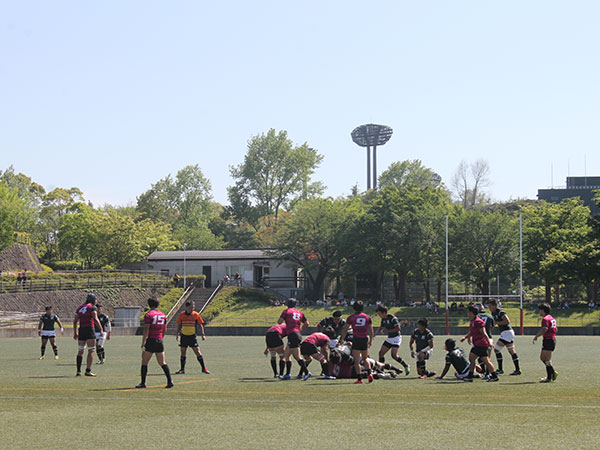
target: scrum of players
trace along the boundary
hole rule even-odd
[[[284,380],[291,380],[292,356],[300,368],[296,378],[305,381],[312,377],[309,366],[314,359],[320,364],[320,373],[326,379],[356,379],[355,384],[362,384],[365,379],[370,383],[377,379],[393,379],[402,373],[410,375],[410,366],[398,353],[402,341],[400,321],[382,304],[375,310],[382,323],[375,333],[371,318],[363,312],[364,304],[360,300],[353,304],[354,313],[344,320],[339,310],[320,321],[316,331],[302,340],[301,332],[310,325],[303,313],[296,308],[297,300],[289,299],[276,325],[267,330],[265,355],[269,356],[274,377]],[[514,346],[515,335],[508,316],[495,299],[488,303],[491,314],[472,305],[468,307],[469,332],[459,340],[473,345],[468,354],[452,339],[445,340],[445,366],[438,379],[443,379],[452,367],[456,378],[469,382],[481,377],[490,382],[499,381],[498,375],[504,373],[502,350],[506,347],[514,366],[513,376],[521,375],[518,355]],[[85,376],[95,377],[91,370],[95,351],[102,365],[105,359],[104,341],[110,339],[110,320],[102,311],[95,294],[88,294],[85,302],[77,308],[73,323],[73,337],[78,343],[76,362],[76,376],[80,376],[86,346],[87,352]],[[164,372],[167,382],[166,389],[174,386],[169,367],[166,362],[163,341],[167,323],[165,315],[159,309],[159,300],[150,297],[148,304],[150,310],[145,314],[142,344],[141,382],[135,388],[145,388],[149,362],[153,355]],[[184,373],[187,347],[192,347],[204,374],[209,374],[196,340],[195,327],[200,326],[204,340],[203,320],[190,303],[178,318],[177,340],[181,348],[180,369],[177,373]],[[554,382],[558,376],[551,359],[556,346],[557,325],[549,304],[541,304],[538,309],[542,318],[540,331],[533,337],[533,343],[543,337],[540,359],[546,368],[546,377],[539,379],[544,383]],[[434,377],[437,373],[426,368],[434,348],[434,335],[428,328],[428,318],[420,318],[410,337],[409,344],[410,355],[415,361],[418,376],[423,379]],[[56,343],[55,324],[64,332],[62,324],[49,305],[39,321],[38,334],[42,340],[40,361],[44,359],[46,346],[49,341],[58,360],[58,347]],[[374,336],[382,332],[388,334],[378,353],[378,360],[371,358],[369,352]],[[498,327],[501,335],[495,345],[491,337],[494,326]],[[387,351],[402,368],[384,362]],[[492,350],[496,357],[498,369],[492,364]]]
[[[296,378],[306,381],[313,376],[308,367],[313,360],[319,361],[321,374],[326,379],[356,379],[355,384],[362,384],[365,379],[370,383],[377,379],[393,379],[402,373],[410,375],[410,366],[398,353],[402,341],[400,321],[382,304],[375,310],[382,323],[375,333],[371,318],[363,312],[364,305],[360,300],[353,304],[354,313],[344,320],[339,310],[320,321],[316,331],[302,340],[301,332],[309,326],[309,322],[301,311],[296,308],[297,300],[289,299],[276,325],[267,330],[265,355],[269,355],[274,378],[291,380],[292,356],[300,368]],[[481,306],[468,306],[469,332],[459,340],[471,344],[469,354],[451,338],[444,340],[445,365],[441,373],[436,379],[443,379],[453,368],[455,378],[471,383],[474,378],[482,378],[489,382],[496,382],[503,373],[503,348],[511,355],[514,371],[509,374],[515,376],[521,375],[519,360],[515,347],[515,334],[508,316],[495,299],[488,301],[489,314]],[[410,336],[409,345],[410,356],[415,360],[418,378],[424,379],[437,376],[437,372],[429,370],[426,365],[434,350],[434,336],[428,327],[428,318],[421,318]],[[543,383],[554,382],[558,375],[552,364],[551,357],[556,345],[557,321],[550,315],[551,309],[548,304],[541,304],[539,310],[542,320],[542,327],[533,339],[534,344],[540,336],[544,338],[540,358],[546,369],[546,377],[539,379]],[[370,357],[369,350],[372,345],[374,336],[382,332],[388,334],[379,351],[377,361]],[[400,364],[401,368],[385,362],[385,356],[390,349],[392,359]],[[495,344],[492,338],[492,330],[496,326],[501,334]],[[496,358],[497,369],[492,362],[492,352]]]

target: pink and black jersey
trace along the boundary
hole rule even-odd
[[[485,337],[482,330],[483,330],[485,326],[485,322],[481,317],[476,316],[470,323],[469,327],[472,339],[473,345],[476,346],[480,346],[485,347],[489,346],[489,341]]]
[[[351,325],[353,332],[353,336],[356,338],[365,338],[369,337],[369,328],[372,323],[370,316],[362,312],[350,315],[347,320],[347,324]]]
[[[98,310],[95,306],[90,303],[85,303],[78,307],[76,312],[79,318],[79,324],[80,328],[90,327],[94,327],[93,312]]]
[[[543,339],[556,339],[557,329],[557,325],[556,321],[554,317],[550,315],[547,315],[542,318],[541,326],[544,328],[547,328],[547,330],[543,336]]]
[[[313,344],[317,346],[318,347],[322,347],[329,344],[330,340],[330,338],[326,335],[325,334],[320,332],[317,332],[312,334],[305,338],[304,342],[308,342]]]
[[[164,330],[166,326],[166,317],[162,311],[156,310],[151,310],[144,316],[144,323],[150,325],[148,336],[148,338],[158,339],[162,339],[164,334]]]
[[[287,333],[290,334],[294,332],[300,332],[300,328],[301,324],[307,321],[307,320],[303,313],[295,308],[288,308],[282,312],[280,318],[284,319],[287,329]]]
[[[344,363],[339,364],[333,364],[332,366],[331,375],[337,378],[344,379],[353,378],[353,365]]]
[[[267,332],[277,332],[282,338],[287,336],[287,328],[286,324],[278,324],[274,326],[270,328],[269,328]]]

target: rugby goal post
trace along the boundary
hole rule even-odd
[[[520,275],[519,280],[519,295],[451,295],[452,298],[478,299],[495,298],[499,299],[506,298],[519,298],[520,308],[520,333],[522,337],[524,334],[524,325],[523,321],[524,317],[523,308],[523,228],[522,213],[519,216],[519,271]],[[445,274],[446,282],[445,291],[446,323],[446,335],[449,335],[449,250],[449,217],[447,214],[446,219],[446,233],[445,257],[446,261]]]

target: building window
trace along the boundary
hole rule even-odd
[[[230,277],[234,276],[237,273],[241,275],[242,275],[242,267],[240,266],[226,266],[226,274]]]

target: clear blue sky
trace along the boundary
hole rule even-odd
[[[0,8],[0,170],[12,165],[47,188],[78,186],[94,204],[130,204],[155,181],[189,164],[199,164],[212,183],[215,200],[226,203],[226,187],[232,183],[228,167],[242,162],[249,137],[272,128],[287,130],[294,141],[315,147],[326,157],[315,177],[326,184],[328,196],[346,195],[357,181],[362,190],[366,184],[365,151],[354,145],[349,134],[355,126],[370,122],[386,124],[395,129],[391,141],[378,152],[379,173],[395,160],[420,159],[448,181],[461,160],[487,159],[491,167],[491,196],[498,200],[521,197],[534,198],[538,189],[549,186],[554,165],[554,185],[563,184],[567,173],[583,176],[586,158],[588,175],[600,175],[600,60],[598,56],[600,3],[595,1],[407,2],[321,1],[277,1],[109,1],[103,2],[5,1]]]

